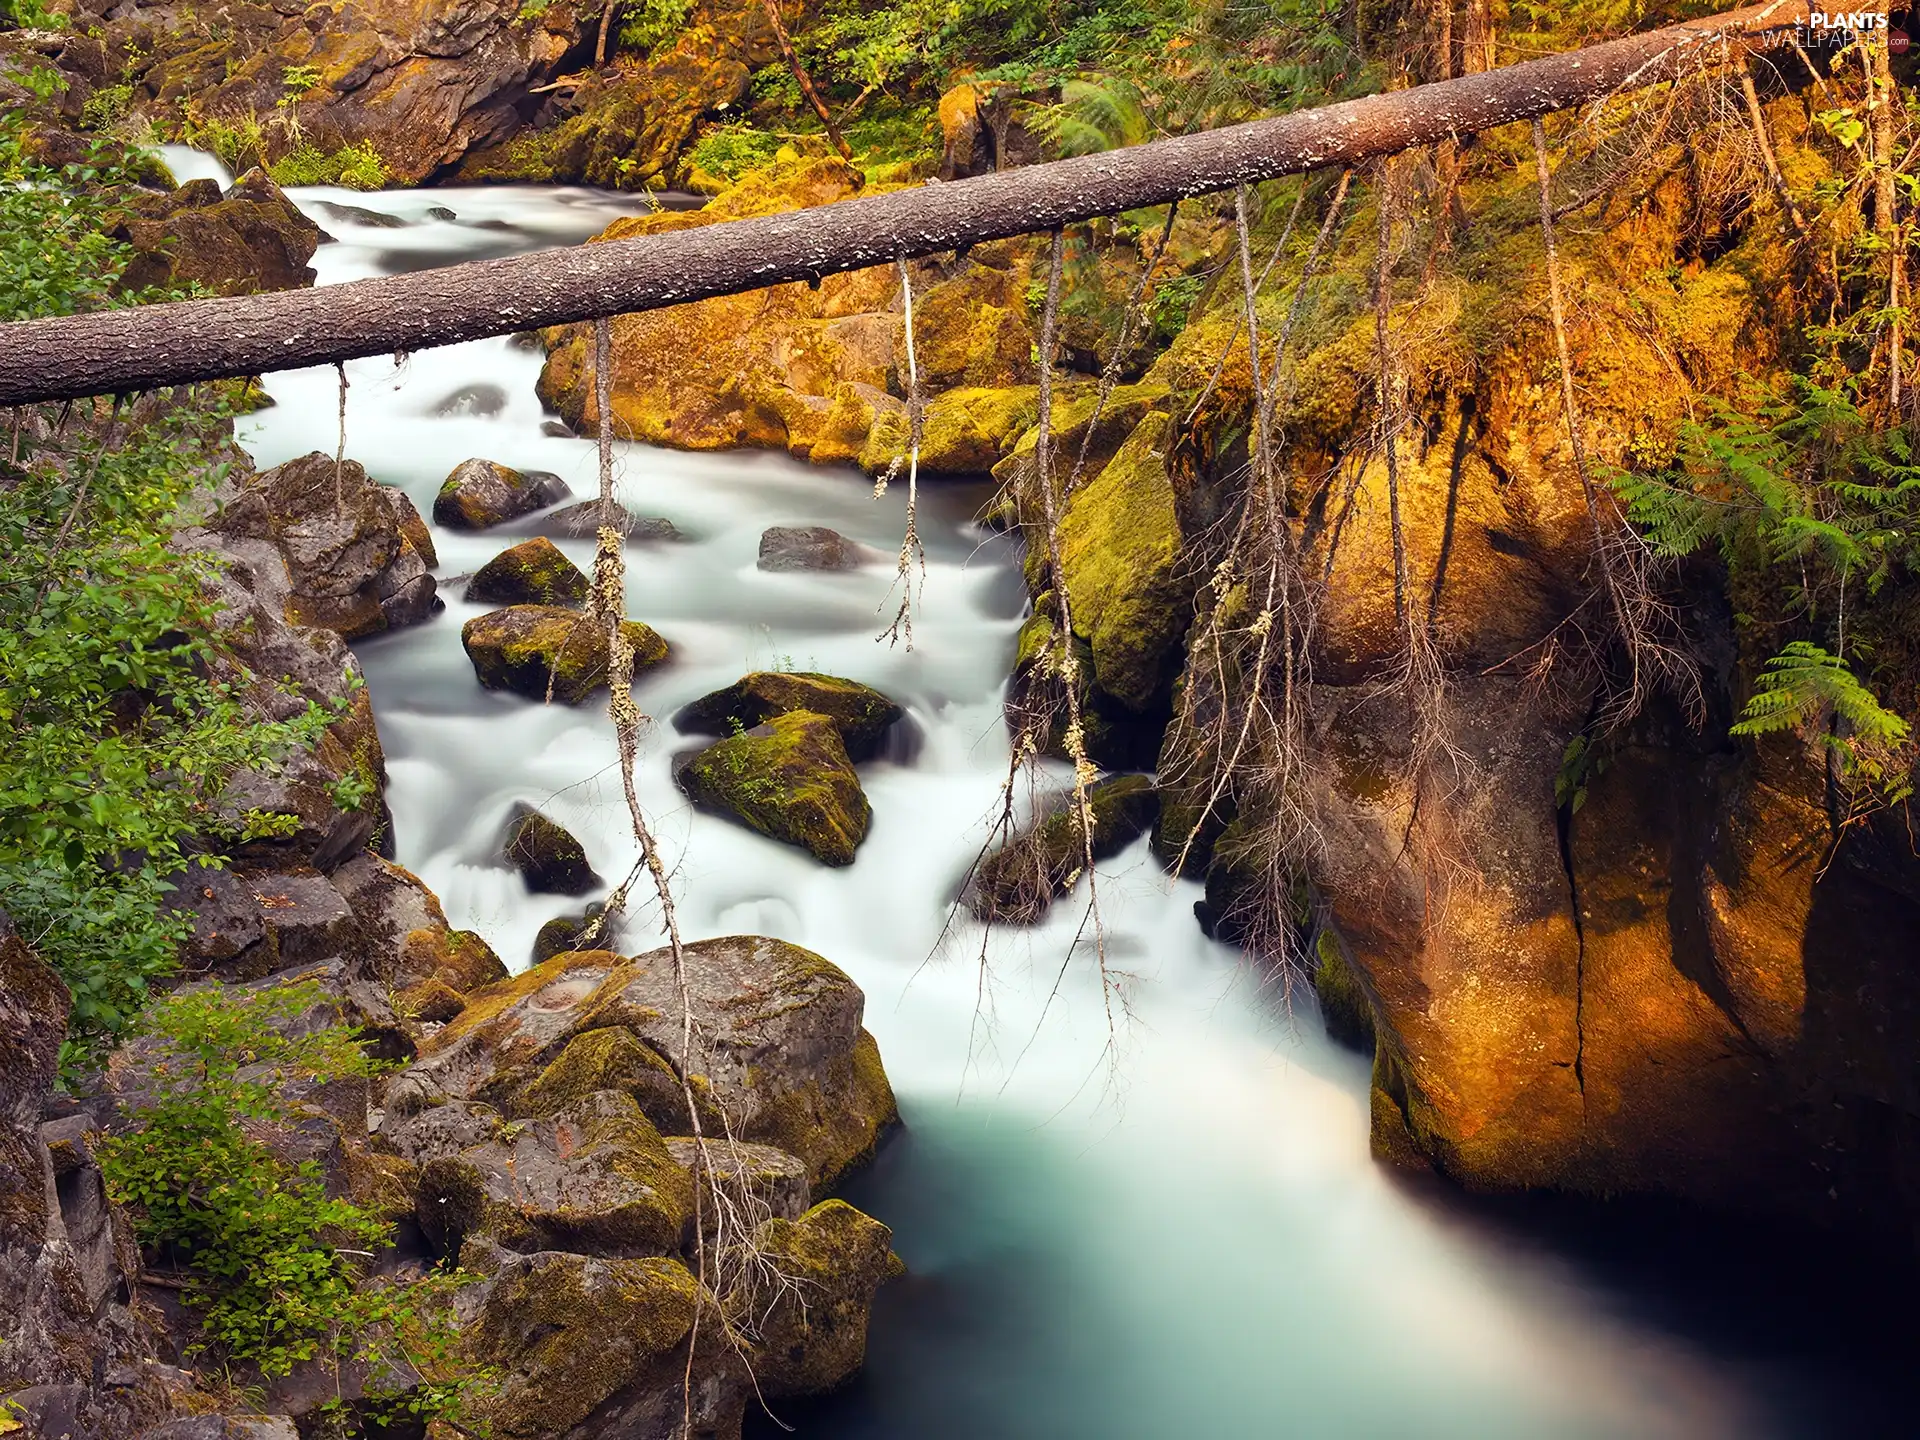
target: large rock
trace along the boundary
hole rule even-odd
[[[92,1123],[84,1113],[42,1128],[41,1115],[52,1099],[70,1003],[66,986],[26,945],[4,912],[0,913],[0,1096],[0,1296],[0,1390],[29,1434],[122,1437],[166,1413],[170,1401],[159,1375],[149,1335],[128,1308],[138,1261],[112,1221],[87,1137]],[[119,1377],[113,1386],[98,1383],[108,1373]]]
[[[757,1334],[752,1369],[763,1394],[773,1399],[826,1392],[845,1383],[863,1364],[871,1304],[878,1287],[892,1273],[891,1231],[884,1225],[841,1201],[827,1200],[794,1220],[775,1218],[764,1222],[755,1233],[754,1246],[778,1281],[769,1283],[754,1310]]]
[[[123,291],[202,289],[226,296],[309,286],[317,273],[308,265],[323,236],[321,230],[294,205],[264,171],[254,167],[223,192],[210,180],[192,181],[169,194],[134,199],[130,216],[113,233],[137,252],[118,281]]]
[[[615,319],[613,405],[618,433],[650,443],[703,451],[749,445],[776,448],[817,463],[856,463],[874,473],[886,472],[906,455],[909,426],[900,387],[906,361],[896,270],[879,267],[823,277],[816,288],[800,282]],[[920,462],[921,473],[982,473],[1005,456],[1033,422],[1032,329],[1023,295],[1031,275],[1032,242],[1010,241],[977,246],[949,272],[929,262],[915,267],[917,337],[932,387]],[[723,221],[833,203],[859,194],[867,185],[860,172],[833,156],[794,159],[747,175],[699,212],[655,215],[614,222],[601,239],[662,233]],[[596,431],[589,327],[572,326],[548,331],[549,357],[539,385],[542,398],[581,434]]]
[[[436,495],[432,511],[434,522],[454,530],[486,530],[570,498],[573,493],[563,480],[547,472],[520,472],[497,462],[477,458],[464,461],[449,474]]]
[[[221,491],[222,507],[208,525],[229,549],[253,561],[253,589],[260,602],[276,605],[291,624],[327,628],[350,640],[419,622],[433,612],[436,582],[428,572],[436,557],[417,512],[402,491],[374,483],[359,463],[314,452],[258,474],[245,476]]]
[[[686,1238],[694,1209],[693,1180],[629,1096],[602,1091],[557,1116],[508,1124],[488,1106],[456,1101],[426,1109],[383,1130],[390,1145],[419,1168],[415,1205],[421,1228],[442,1254],[457,1257],[468,1240],[479,1237],[522,1253],[551,1249],[618,1257],[677,1254]]]
[[[804,710],[831,720],[839,732],[849,758],[856,762],[871,759],[879,750],[888,729],[904,716],[904,709],[880,692],[857,682],[812,672],[762,672],[752,672],[736,683],[691,702],[673,715],[674,727],[684,732],[726,736],[756,727],[777,716]]]
[[[774,526],[763,532],[758,549],[757,568],[769,572],[855,570],[872,558],[866,548],[826,526]]]
[[[487,1432],[507,1440],[668,1440],[681,1434],[690,1408],[698,1435],[737,1435],[745,1400],[744,1383],[715,1383],[712,1360],[699,1364],[693,1396],[686,1395],[687,1345],[700,1301],[699,1284],[683,1264],[666,1258],[603,1259],[565,1253],[547,1252],[505,1258],[486,1281],[463,1292],[459,1302],[470,1352],[501,1377],[482,1403]]]
[[[1050,813],[980,862],[968,895],[969,907],[982,919],[1025,924],[1039,921],[1055,897],[1068,892],[1086,869],[1086,838],[1070,792],[1052,802]],[[1149,829],[1158,811],[1158,797],[1151,777],[1135,775],[1108,779],[1089,787],[1088,803],[1091,816],[1092,854],[1095,861],[1112,857]]]
[[[609,659],[606,635],[599,623],[572,609],[520,604],[471,619],[462,629],[462,642],[481,684],[488,689],[505,689],[538,700],[577,705],[606,683]],[[623,620],[621,628],[633,653],[635,674],[666,660],[668,644],[644,623]]]
[[[783,713],[721,741],[684,760],[675,771],[680,786],[693,800],[776,840],[803,848],[823,863],[837,866],[852,865],[872,812],[834,720],[805,711]]]
[[[494,557],[473,574],[464,594],[467,601],[499,605],[533,604],[577,607],[586,601],[591,587],[588,577],[549,540],[542,537],[522,542]]]
[[[699,1102],[723,1109],[732,1136],[785,1150],[804,1161],[815,1189],[826,1187],[868,1154],[898,1118],[876,1045],[860,1024],[864,997],[848,976],[820,956],[781,941],[759,937],[731,937],[688,944],[686,976],[696,1022],[691,1077]],[[624,1088],[645,1106],[670,1105],[666,1114],[651,1110],[660,1127],[685,1134],[684,1099],[661,1091],[657,1065],[600,1040],[592,1053],[574,1049],[589,1034],[621,1029],[679,1076],[684,1006],[669,950],[628,959],[606,951],[569,952],[475,995],[457,1018],[427,1042],[412,1072],[441,1094],[484,1099],[512,1115],[578,1092],[586,1086]],[[565,1055],[572,1075],[548,1073]]]
[[[522,876],[531,892],[571,895],[583,894],[602,883],[591,867],[581,844],[571,833],[536,810],[523,804],[517,805],[509,819],[503,850],[506,859]]]
[[[303,170],[349,146],[362,146],[396,184],[419,184],[475,148],[500,142],[521,126],[521,111],[538,103],[528,92],[554,79],[598,21],[599,12],[565,2],[529,8],[512,0],[472,0],[452,10],[356,3],[324,25],[308,25],[273,7],[241,7],[216,29],[190,22],[170,0],[134,0],[112,6],[88,6],[108,18],[106,38],[128,46],[130,78],[137,85],[136,102],[158,117],[176,117],[184,104],[205,117],[270,116],[288,123],[262,126],[257,143],[238,125],[229,139],[250,163],[271,159]],[[312,77],[297,93],[287,83],[292,73]]]

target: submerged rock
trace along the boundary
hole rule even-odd
[[[982,861],[968,893],[968,902],[976,917],[1025,925],[1040,920],[1055,897],[1070,891],[1086,867],[1086,839],[1070,793],[1055,811]],[[1111,857],[1148,830],[1158,812],[1159,800],[1151,777],[1131,774],[1102,781],[1089,788],[1088,802],[1092,821],[1092,851],[1095,861]]]
[[[475,458],[463,462],[450,473],[437,494],[432,510],[434,522],[455,530],[484,530],[571,498],[572,491],[561,478],[546,472],[521,472],[493,461]]]
[[[877,690],[857,682],[814,672],[762,672],[752,672],[736,683],[691,702],[673,715],[674,726],[682,732],[725,736],[759,726],[775,716],[803,710],[830,719],[838,729],[849,758],[857,762],[872,758],[878,751],[887,730],[905,715],[902,707]]]
[[[688,797],[769,837],[804,849],[829,866],[851,865],[872,813],[834,720],[808,711],[783,713],[717,743],[680,763],[676,777]]]
[[[876,1044],[860,1025],[864,998],[850,977],[822,957],[780,940],[735,936],[686,945],[686,982],[697,1021],[690,1079],[700,1103],[723,1110],[732,1136],[785,1150],[804,1161],[814,1189],[826,1187],[867,1156],[898,1117]],[[681,1075],[683,1001],[670,950],[629,958],[605,951],[572,951],[474,995],[456,1019],[426,1043],[412,1071],[445,1095],[486,1100],[513,1115],[545,1110],[587,1086],[623,1088],[665,1128],[686,1133],[684,1094],[660,1088],[660,1067],[633,1047],[646,1050],[678,1080]],[[603,1033],[623,1031],[633,1046]]]
[[[538,700],[551,699],[574,706],[607,682],[608,652],[606,636],[598,623],[573,610],[550,606],[517,605],[476,617],[464,626],[461,639],[483,687],[507,690]],[[625,620],[621,627],[633,651],[636,674],[667,658],[668,644],[646,624]]]
[[[505,605],[530,604],[564,606],[583,605],[590,592],[589,578],[549,540],[542,537],[522,542],[495,556],[474,573],[466,588],[465,597],[468,601]]]
[[[588,862],[583,846],[571,833],[533,808],[517,804],[510,819],[503,848],[505,858],[522,876],[531,892],[579,895],[603,883]]]
[[[617,502],[607,502],[595,499],[560,508],[540,519],[540,528],[545,532],[565,538],[593,538],[603,526],[611,526],[629,539],[650,540],[675,540],[683,538],[672,522],[663,518],[640,516]]]
[[[806,570],[855,570],[872,558],[866,548],[826,526],[776,527],[764,530],[759,543],[757,569],[775,572]]]

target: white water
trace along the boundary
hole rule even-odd
[[[803,1430],[838,1437],[1443,1437],[1749,1437],[1800,1432],[1751,1368],[1629,1317],[1587,1273],[1535,1243],[1469,1223],[1407,1193],[1368,1158],[1365,1062],[1329,1045],[1309,1008],[1289,1019],[1232,952],[1205,941],[1190,914],[1196,887],[1168,882],[1140,844],[1104,868],[1101,889],[1112,954],[1137,980],[1110,1073],[1106,1011],[1089,960],[1075,959],[1041,1020],[1079,909],[1063,903],[1048,926],[991,943],[992,983],[981,998],[973,927],[935,956],[947,902],[981,834],[1007,755],[999,703],[1023,600],[1011,550],[965,523],[977,494],[935,490],[921,527],[931,553],[913,653],[873,641],[890,609],[888,564],[849,574],[762,574],[754,566],[759,531],[774,523],[825,523],[890,553],[902,525],[902,494],[874,502],[862,477],[763,455],[696,456],[623,446],[621,497],[640,514],[667,516],[689,539],[629,549],[629,610],[670,639],[674,659],[636,687],[641,706],[657,717],[755,667],[819,669],[873,683],[907,705],[917,742],[863,769],[875,819],[855,866],[839,872],[687,806],[669,781],[669,755],[689,742],[658,722],[641,757],[641,792],[670,850],[685,933],[767,932],[818,950],[857,978],[911,1132],[856,1188],[856,1199],[890,1222],[913,1277],[882,1297],[867,1377]],[[531,800],[582,837],[602,875],[621,875],[631,860],[604,711],[541,706],[479,689],[458,640],[470,607],[451,586],[445,615],[361,648],[389,760],[400,859],[438,891],[454,924],[479,929],[517,969],[540,923],[578,903],[528,895],[494,853],[510,805]],[[593,444],[541,435],[537,356],[501,340],[352,364],[347,451],[427,510],[443,476],[470,455],[561,473],[583,499],[593,493]],[[322,283],[583,238],[629,204],[583,191],[499,188],[382,194],[297,192],[297,200],[370,206],[413,222],[386,230],[315,215],[338,240],[315,257]],[[335,375],[325,369],[269,377],[277,405],[248,421],[244,440],[262,466],[335,444]],[[473,570],[512,539],[437,533],[443,577]],[[443,400],[478,384],[505,394],[499,413],[434,415]],[[628,931],[630,949],[658,944],[649,914]],[[584,567],[590,544],[560,542]]]

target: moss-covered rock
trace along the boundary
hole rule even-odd
[[[125,292],[197,287],[225,296],[304,287],[312,283],[316,273],[308,264],[323,235],[319,226],[302,214],[265,172],[255,167],[244,174],[223,194],[211,180],[193,181],[166,195],[134,197],[130,213],[114,233],[137,252],[118,282]]]
[[[1330,925],[1322,925],[1315,940],[1314,987],[1328,1035],[1340,1043],[1371,1053],[1375,1045],[1375,1027],[1371,1003],[1356,974],[1337,931]]]
[[[515,545],[489,560],[471,577],[464,594],[467,601],[500,605],[531,604],[562,606],[583,605],[590,592],[589,578],[549,540],[542,536]]]
[[[891,1233],[889,1228],[842,1201],[826,1200],[795,1220],[771,1219],[755,1231],[755,1248],[782,1283],[768,1286],[759,1315],[759,1340],[753,1355],[753,1373],[768,1398],[824,1393],[847,1381],[863,1363],[869,1314],[874,1293],[891,1272]]]
[[[531,807],[516,803],[508,824],[502,852],[509,864],[519,871],[531,892],[570,895],[582,894],[604,883],[591,867],[581,843],[567,830]]]
[[[970,906],[979,918],[1022,924],[1038,922],[1056,896],[1066,893],[1075,885],[1086,867],[1086,838],[1070,794],[1056,800],[1051,813],[981,862],[968,896]],[[1158,813],[1159,799],[1150,776],[1133,775],[1111,778],[1091,786],[1088,797],[1095,861],[1108,858],[1145,833]]]
[[[682,789],[697,803],[736,819],[766,836],[804,849],[824,863],[837,866],[851,865],[872,814],[834,720],[803,710],[776,715],[758,725],[724,739],[684,761],[676,774]]]
[[[574,610],[548,606],[524,605],[504,608],[470,620],[463,628],[461,639],[481,684],[488,689],[505,689],[541,701],[551,699],[575,706],[606,683],[609,656],[606,636],[600,625]],[[661,663],[668,655],[668,644],[647,625],[625,620],[621,627],[633,651],[635,673]]]
[[[582,948],[593,948],[584,944],[589,928],[605,909],[598,902],[587,906],[583,913],[557,916],[543,923],[536,934],[531,953],[532,963],[537,966],[559,955]]]
[[[508,978],[507,968],[484,938],[472,930],[453,930],[441,924],[420,927],[407,932],[401,940],[398,977],[414,982],[427,978],[435,979],[461,995]]]
[[[705,1206],[708,1223],[712,1226],[723,1210],[732,1214],[796,1220],[807,1210],[810,1188],[806,1164],[797,1157],[776,1147],[741,1141],[717,1135],[669,1137],[665,1143],[676,1160],[698,1179],[703,1178],[718,1192],[717,1203]]]
[[[637,1435],[671,1434],[680,1416],[676,1368],[684,1368],[684,1346],[693,1326],[699,1299],[699,1284],[685,1266],[671,1259],[597,1259],[574,1254],[544,1253],[506,1258],[486,1285],[466,1332],[473,1356],[502,1376],[499,1385],[481,1399],[481,1416],[489,1432],[509,1440],[551,1440],[568,1435],[603,1408],[631,1391],[656,1391],[660,1426],[616,1432]]]
[[[448,475],[437,493],[432,512],[435,523],[457,530],[484,530],[571,498],[572,492],[560,477],[544,472],[521,472],[490,460],[476,458],[464,461]]]
[[[400,1123],[390,1138],[403,1155],[420,1163],[416,1212],[422,1227],[444,1253],[455,1256],[466,1242],[478,1236],[517,1251],[564,1250],[602,1255],[633,1256],[677,1253],[693,1213],[693,1178],[673,1159],[657,1131],[629,1096],[608,1091],[592,1094],[556,1116],[498,1125],[486,1138],[454,1150],[433,1109]]]
[[[662,1055],[625,1027],[616,1025],[581,1033],[568,1040],[558,1055],[527,1084],[495,1087],[510,1096],[502,1101],[515,1113],[537,1116],[553,1115],[579,1104],[596,1091],[617,1091],[630,1096],[654,1125],[669,1135],[689,1128],[685,1091],[678,1075]],[[719,1117],[709,1113],[701,1116],[704,1125]]]
[[[926,405],[920,459],[921,473],[978,474],[989,472],[1013,451],[1038,418],[1038,391],[1032,384],[1006,387],[961,387],[932,396]],[[884,471],[908,451],[909,431],[906,413],[903,409],[877,416],[859,462],[870,471]]]
[[[803,710],[830,719],[839,732],[849,758],[856,762],[870,759],[878,752],[886,731],[904,716],[904,709],[879,691],[857,682],[814,672],[762,672],[752,672],[736,683],[691,702],[673,715],[673,723],[680,731],[724,736],[753,728],[777,716]]]
[[[776,1147],[802,1158],[816,1187],[825,1186],[870,1153],[898,1116],[875,1042],[859,1025],[864,997],[844,972],[813,952],[765,937],[729,937],[687,945],[686,975],[698,1024],[691,1080],[725,1111],[731,1135]],[[459,1097],[494,1096],[511,1105],[579,1036],[622,1027],[681,1074],[682,1002],[670,951],[627,959],[607,951],[570,951],[470,997],[460,1015],[426,1043],[411,1073],[442,1094]],[[576,1056],[547,1084],[554,1088],[619,1057],[615,1042],[603,1040]]]
[[[1171,426],[1168,417],[1155,411],[1142,421],[1099,474],[1068,497],[1060,528],[1062,559],[1075,632],[1090,643],[1097,689],[1138,713],[1165,702],[1180,642],[1190,620],[1191,579],[1182,570],[1182,534],[1166,462]]]

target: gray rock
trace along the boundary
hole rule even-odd
[[[760,540],[757,567],[765,571],[780,572],[806,570],[853,570],[868,562],[872,557],[867,548],[825,526],[776,527],[764,530]]]
[[[556,510],[540,518],[537,527],[540,533],[565,538],[593,538],[603,524],[610,524],[629,539],[674,541],[684,538],[672,522],[664,518],[640,516],[616,502],[610,504],[597,500],[590,500]]]
[[[433,521],[448,528],[472,531],[486,529],[571,498],[572,490],[556,475],[541,471],[520,472],[491,460],[469,459],[453,469],[438,492],[433,507]]]

